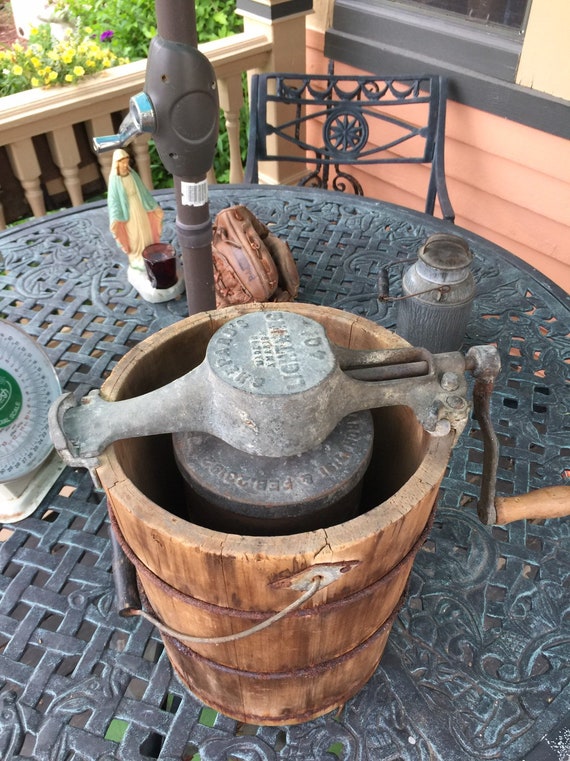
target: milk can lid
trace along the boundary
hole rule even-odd
[[[419,258],[429,266],[436,269],[447,270],[452,270],[461,269],[469,266],[473,259],[473,255],[465,239],[457,235],[443,233],[431,235],[425,243],[420,249],[418,254]]]

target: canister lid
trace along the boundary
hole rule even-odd
[[[469,266],[472,262],[473,256],[466,241],[461,237],[456,235],[444,233],[439,233],[429,237],[419,251],[418,256],[425,264],[435,269],[444,270],[452,270],[463,269]]]
[[[271,528],[272,524],[293,526],[302,525],[315,514],[321,514],[353,490],[360,482],[371,459],[374,431],[371,412],[367,410],[351,414],[342,420],[328,437],[317,447],[298,455],[280,458],[249,455],[208,434],[196,433],[173,433],[174,454],[179,469],[191,491],[205,500],[206,508],[200,503],[193,505],[193,520],[207,525],[213,514],[221,510],[231,522],[231,516],[241,516],[244,522],[251,520],[253,525]]]

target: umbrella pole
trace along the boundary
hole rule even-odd
[[[163,117],[168,120],[162,141],[156,139],[162,161],[173,174],[176,203],[176,227],[182,258],[189,315],[215,308],[214,278],[211,247],[212,229],[207,190],[207,171],[212,165],[218,130],[218,111],[214,115],[211,111],[209,124],[200,123],[204,118],[195,106],[200,103],[204,90],[212,97],[212,88],[217,94],[215,74],[213,80],[200,58],[202,54],[194,53],[188,48],[197,49],[196,15],[194,3],[187,0],[156,0],[157,37],[165,41],[163,48],[170,52],[163,56],[149,56],[148,81],[150,69],[154,66],[163,68],[151,77],[160,81],[167,77],[176,88],[176,82],[183,82],[189,78],[180,71],[195,62],[193,81],[190,87],[184,86],[179,98],[169,96],[171,110]],[[187,131],[192,137],[191,144],[186,145],[188,135],[182,135],[182,149],[180,153],[180,128],[170,150],[168,131],[175,132],[175,115],[183,113],[189,125]],[[169,157],[173,152],[180,158],[172,164],[160,149],[159,142],[166,146]],[[204,172],[204,152],[208,157],[208,150],[212,150],[209,165]],[[215,127],[215,135],[212,141],[212,131]],[[172,67],[179,70],[172,73]]]

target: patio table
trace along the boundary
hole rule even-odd
[[[146,620],[120,618],[114,609],[109,530],[104,493],[95,489],[87,471],[66,468],[33,515],[0,530],[0,758],[6,761],[138,761],[142,759],[220,761],[335,761],[451,761],[499,759],[503,761],[561,761],[570,757],[570,519],[520,521],[492,528],[479,524],[475,508],[482,467],[482,442],[477,423],[470,422],[452,453],[430,536],[415,560],[407,602],[394,624],[382,661],[370,681],[340,712],[297,726],[263,727],[244,725],[207,709],[174,677],[157,631]],[[435,218],[382,202],[318,190],[261,186],[219,186],[211,188],[211,214],[230,204],[243,203],[291,245],[301,276],[299,300],[351,311],[393,329],[398,303],[377,300],[378,268],[389,265],[391,293],[397,296],[405,259],[413,256],[429,234],[449,231],[465,236],[473,252],[477,294],[464,345],[496,343],[504,364],[492,399],[492,417],[501,445],[497,493],[507,495],[567,482],[570,474],[570,405],[568,387],[570,298],[546,278],[504,250],[475,235]],[[64,389],[82,396],[100,385],[120,358],[149,334],[187,315],[185,298],[159,305],[142,301],[126,280],[126,259],[110,236],[105,203],[93,203],[19,226],[1,234],[0,310],[3,317],[25,329],[46,349]],[[155,195],[165,211],[164,241],[175,240],[173,194],[161,190]]]

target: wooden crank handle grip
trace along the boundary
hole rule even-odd
[[[570,486],[553,486],[535,490],[523,495],[511,497],[495,497],[496,517],[496,524],[504,524],[523,519],[545,519],[561,517],[570,515]]]

